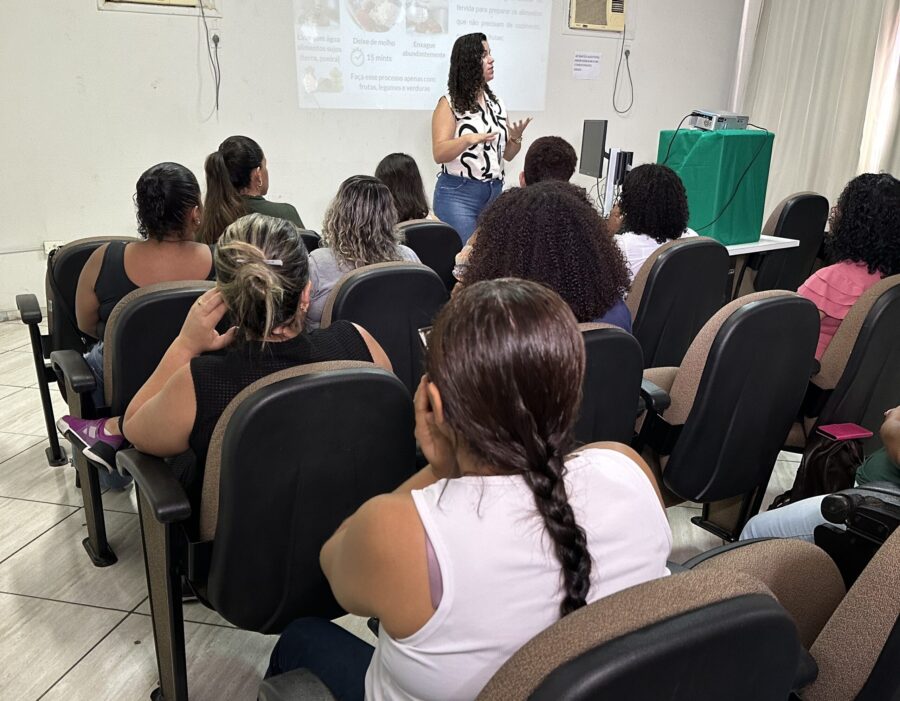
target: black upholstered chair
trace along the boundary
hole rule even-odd
[[[73,350],[54,351],[51,355],[52,368],[65,386],[70,415],[86,418],[123,415],[132,398],[155,370],[166,351],[177,336],[190,307],[199,296],[212,287],[215,283],[204,281],[159,283],[140,288],[126,295],[115,307],[106,324],[104,335],[104,392],[107,411],[94,406],[91,397],[96,385],[94,376],[81,354]],[[71,440],[73,460],[82,488],[88,536],[83,543],[94,564],[101,567],[114,564],[117,559],[107,540],[99,482],[98,467],[85,458],[81,444],[76,440]]]
[[[166,701],[187,701],[188,695],[180,578],[187,578],[200,601],[240,628],[265,633],[278,633],[298,616],[334,618],[342,613],[319,566],[319,550],[341,523],[370,497],[393,490],[414,472],[413,405],[405,386],[392,374],[367,363],[340,361],[295,367],[263,378],[242,391],[228,406],[213,431],[204,473],[200,505],[192,504],[165,462],[129,449],[118,454],[118,465],[135,477],[137,489],[161,691]]]
[[[727,300],[729,261],[727,249],[720,243],[707,237],[690,237],[668,242],[661,246],[649,256],[636,275],[626,302],[633,319],[633,333],[641,345],[645,368],[679,365],[689,345],[704,324]]]
[[[828,216],[829,206],[826,198],[814,192],[801,192],[789,196],[776,206],[763,228],[762,234],[799,240],[799,247],[750,255],[746,258],[738,276],[735,297],[757,291],[776,289],[795,291],[810,275],[824,237],[824,229]]]
[[[819,328],[818,313],[813,303],[790,292],[770,291],[747,295],[726,305],[706,323],[688,350],[680,367],[645,370],[643,396],[648,407],[635,444],[657,473],[668,506],[687,500],[704,503],[703,515],[692,522],[729,541],[737,538],[746,520],[758,510],[778,454],[802,402],[814,356]]]
[[[48,384],[59,380],[48,360],[52,351],[69,350],[84,354],[88,349],[89,341],[78,328],[75,309],[75,297],[79,276],[90,255],[99,247],[111,241],[135,239],[115,236],[78,239],[51,251],[48,257],[45,285],[48,334],[41,335],[39,325],[43,319],[37,296],[30,294],[16,295],[16,303],[22,320],[29,328],[31,345],[47,432],[50,445],[46,451],[48,462],[52,467],[66,464],[67,458],[59,443]],[[64,385],[60,382],[60,390],[65,393]]]
[[[421,262],[436,272],[443,282],[449,292],[457,282],[453,275],[456,254],[462,249],[462,244],[458,234],[450,225],[443,222],[431,220],[412,220],[401,223],[398,227],[405,237],[405,244],[417,254]]]
[[[575,429],[576,440],[583,445],[598,441],[616,441],[627,444],[631,442],[634,431],[634,421],[640,400],[640,392],[643,365],[640,345],[634,337],[618,327],[607,324],[588,323],[579,325],[584,339],[586,352],[586,363],[581,410]]]
[[[317,232],[310,230],[302,229],[304,230],[300,230],[300,234],[308,253],[311,253],[320,247],[321,243],[321,238]]]
[[[334,321],[344,319],[358,324],[369,332],[384,349],[392,364],[394,372],[413,394],[423,373],[423,349],[417,329],[431,325],[434,317],[450,296],[436,273],[424,264],[405,262],[390,262],[360,267],[344,275],[329,294],[322,316],[321,327],[326,328]]]

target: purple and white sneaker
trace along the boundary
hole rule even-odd
[[[84,419],[67,415],[60,418],[57,422],[57,427],[63,434],[82,443],[84,447],[84,455],[91,461],[101,465],[109,472],[116,472],[115,454],[122,446],[124,442],[124,437],[120,435],[110,434],[105,431],[105,424],[108,419]]]

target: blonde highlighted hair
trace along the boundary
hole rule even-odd
[[[215,249],[214,257],[218,286],[231,313],[232,322],[239,328],[238,338],[244,340],[264,340],[271,335],[273,329],[283,325],[298,326],[297,314],[301,296],[309,280],[308,255],[297,228],[289,221],[258,214],[250,214],[240,218],[226,228]]]
[[[378,178],[356,174],[343,182],[325,214],[322,231],[323,240],[339,260],[354,269],[366,265],[401,260],[402,256],[399,247],[403,240],[402,233],[397,230],[398,216],[390,191]]]

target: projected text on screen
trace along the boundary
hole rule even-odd
[[[295,36],[299,99],[301,108],[384,109],[432,109],[441,95],[445,94],[452,44],[459,35],[481,31],[488,37],[495,60],[495,78],[490,85],[511,110],[540,110],[544,108],[551,0],[294,0]]]

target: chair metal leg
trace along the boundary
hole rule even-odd
[[[138,491],[138,504],[141,526],[145,565],[160,686],[151,695],[152,701],[188,701],[188,691],[181,584],[175,563],[173,540],[173,530],[176,526],[160,523],[154,518],[152,509],[146,504],[140,489],[136,487]]]
[[[56,377],[46,366],[42,352],[42,342],[39,327],[33,323],[29,328],[31,347],[38,381],[38,385],[48,438],[50,444],[46,451],[49,466],[60,466],[66,464],[68,459],[60,445],[53,415],[53,411],[48,382],[48,372],[52,377]]]
[[[94,565],[98,567],[104,567],[117,563],[117,557],[109,545],[107,538],[103,508],[97,468],[84,457],[81,447],[73,441],[72,446],[74,462],[81,488],[89,537],[82,541],[85,548]]]
[[[691,517],[691,522],[728,542],[737,541],[741,532],[749,519],[758,512],[765,493],[765,485],[749,493],[728,499],[703,504],[702,516]]]

